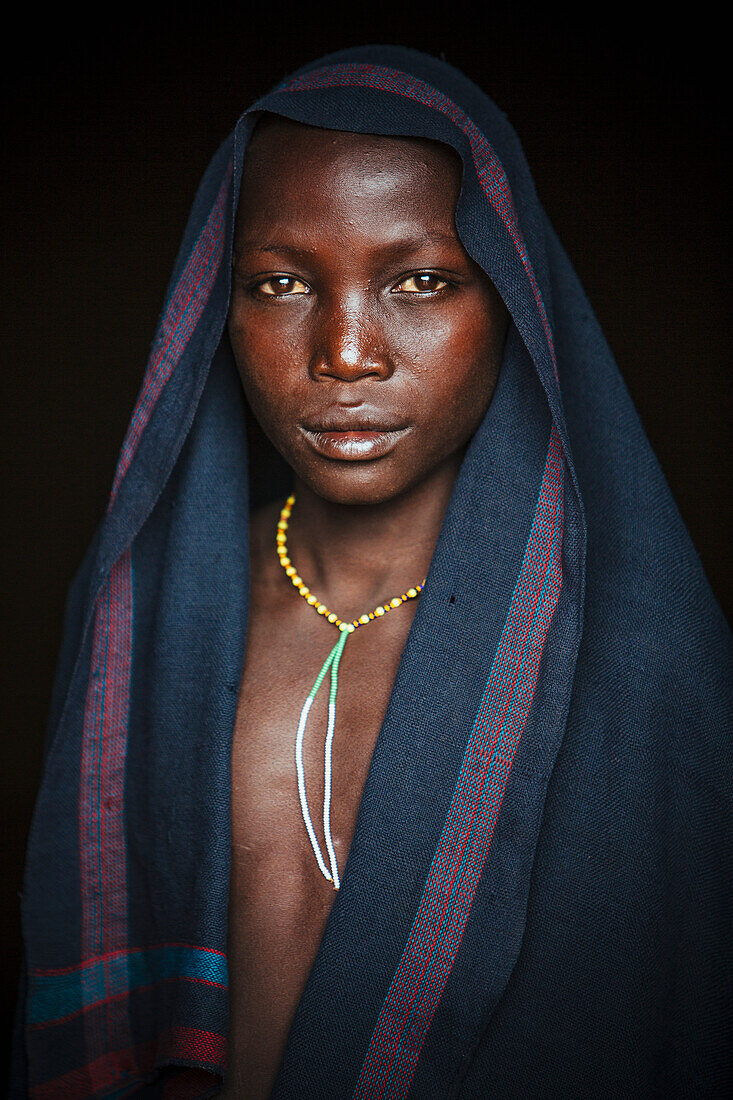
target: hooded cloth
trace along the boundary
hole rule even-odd
[[[262,110],[317,127],[438,140],[458,151],[464,169],[455,222],[463,245],[497,287],[511,318],[496,392],[461,466],[374,751],[343,880],[293,1023],[273,1094],[275,1098],[473,1097],[713,1097],[727,1092],[725,945],[731,790],[725,704],[730,635],[589,304],[538,200],[519,142],[502,112],[460,72],[433,58],[401,48],[365,47],[328,56],[294,74],[247,110],[206,171],[188,223],[140,394],[124,441],[106,514],[73,586],[52,709],[45,772],[32,827],[23,900],[27,984],[24,1017],[29,1095],[38,1100],[144,1095],[203,1096],[214,1089],[226,1066],[231,743],[247,633],[249,506],[288,493],[288,474],[270,461],[249,470],[246,405],[226,334],[234,218],[248,139]]]

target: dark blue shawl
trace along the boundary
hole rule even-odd
[[[31,833],[23,901],[26,960],[25,1032],[16,1061],[17,1094],[36,1098],[205,1095],[226,1067],[230,748],[248,621],[248,508],[288,487],[266,467],[249,485],[245,403],[225,334],[233,220],[247,138],[262,109],[318,126],[389,135],[421,135],[453,145],[465,166],[456,223],[465,247],[495,282],[512,319],[496,394],[462,464],[373,757],[344,877],[290,1034],[274,1095],[279,1098],[665,1097],[723,1096],[730,1084],[726,966],[729,954],[731,774],[726,707],[731,638],[589,304],[540,206],[518,140],[503,114],[462,74],[431,58],[405,49],[373,47],[331,55],[298,72],[253,106],[213,159],[196,197],[139,397],[122,450],[108,510],[73,587],[53,704],[44,777]]]

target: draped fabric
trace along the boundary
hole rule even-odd
[[[373,755],[343,880],[289,1035],[273,1097],[460,1097],[723,1097],[731,1086],[729,1027],[731,767],[729,739],[731,639],[594,315],[539,203],[520,145],[505,116],[474,84],[442,61],[398,47],[364,47],[323,58],[290,77],[247,110],[211,162],[194,203],[103,521],[71,590],[50,722],[45,770],[31,832],[22,907],[27,960],[13,1088],[38,1100],[146,1095],[184,1098],[211,1094],[226,1069],[231,740],[247,635],[249,506],[285,491],[288,474],[271,461],[248,469],[247,410],[226,335],[233,224],[248,139],[261,110],[332,130],[429,137],[454,147],[464,167],[455,224],[467,251],[493,280],[512,318],[497,389],[460,469]]]

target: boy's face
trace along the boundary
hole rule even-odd
[[[467,254],[455,231],[454,214],[461,183],[459,158],[442,144],[422,139],[398,139],[317,129],[270,117],[257,127],[246,156],[236,228],[233,287],[228,326],[234,355],[250,405],[264,431],[301,480],[325,500],[345,504],[377,504],[393,498],[461,461],[464,447],[482,420],[495,386],[507,327],[506,311],[490,280]]]

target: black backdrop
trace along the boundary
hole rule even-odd
[[[460,15],[465,5],[405,5],[388,15],[336,12],[314,5],[267,5],[267,11],[212,3],[199,9],[99,9],[99,23],[21,11],[17,36],[6,43],[5,167],[2,206],[6,243],[3,276],[5,499],[4,540],[9,557],[4,603],[9,632],[4,652],[6,714],[0,759],[4,885],[0,923],[5,974],[3,1009],[10,1011],[19,959],[18,901],[24,845],[40,768],[42,739],[67,585],[101,514],[188,208],[206,163],[245,105],[290,69],[325,51],[369,41],[395,42],[443,54],[482,85],[506,111],[522,139],[542,199],[586,286],[719,599],[731,611],[733,587],[726,565],[726,517],[730,519],[726,441],[730,394],[723,362],[729,338],[728,240],[723,85],[727,61],[722,30],[696,8],[695,23],[646,24],[615,7],[603,25],[536,17],[484,13],[479,25]]]

